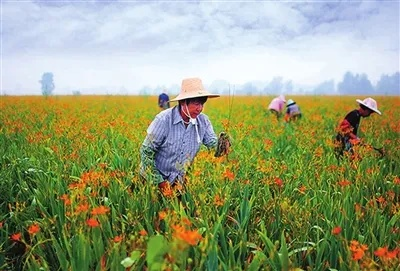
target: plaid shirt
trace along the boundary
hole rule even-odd
[[[217,143],[217,138],[212,125],[209,119],[206,115],[201,113],[196,119],[196,124],[190,123],[186,128],[179,111],[179,106],[174,107],[160,112],[151,123],[147,130],[147,135],[141,147],[140,152],[141,157],[140,172],[143,177],[157,184],[167,179],[171,184],[176,180],[183,181],[183,177],[186,171],[193,161],[202,144],[209,148],[215,147]],[[195,125],[197,125],[198,134],[197,133]],[[200,143],[198,143],[198,135],[200,139]]]

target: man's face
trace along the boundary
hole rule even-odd
[[[375,112],[367,108],[364,109],[362,109],[361,116],[364,117],[368,117],[373,113]]]
[[[202,111],[204,107],[204,104],[200,101],[196,100],[192,100],[192,101],[186,103],[187,107],[187,111],[188,110],[191,117],[191,118],[195,119]]]

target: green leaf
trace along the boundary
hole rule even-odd
[[[164,254],[168,251],[168,243],[164,236],[160,235],[155,235],[150,238],[147,247],[146,261],[150,267],[154,264],[156,263],[163,262],[163,258]]]
[[[44,149],[51,154],[55,153],[54,152],[51,148],[47,147],[44,148]]]
[[[251,263],[248,268],[249,271],[254,271],[261,270],[261,266],[262,267],[264,262],[267,262],[267,256],[261,251],[252,251],[255,255]]]
[[[279,257],[281,262],[282,270],[289,270],[289,260],[287,244],[286,243],[284,231],[282,231],[281,240],[281,247],[279,253]]]
[[[139,260],[141,255],[141,251],[135,250],[131,252],[130,258],[134,261],[135,261]]]
[[[217,270],[218,268],[218,258],[216,248],[214,244],[210,252],[207,256],[207,270]]]
[[[134,260],[131,259],[131,257],[126,257],[125,259],[121,261],[121,265],[122,265],[126,268],[130,267],[134,264]]]

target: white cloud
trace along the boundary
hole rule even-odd
[[[159,2],[122,2],[108,3],[92,1],[48,2],[20,2],[4,0],[2,4],[2,90],[26,92],[40,94],[38,81],[44,72],[53,72],[57,91],[70,88],[77,89],[124,87],[130,90],[137,90],[146,84],[151,86],[179,84],[185,76],[200,76],[208,84],[218,79],[240,84],[253,80],[269,81],[276,76],[281,76],[295,84],[318,84],[326,80],[335,79],[337,83],[348,70],[358,73],[366,73],[374,83],[384,73],[390,74],[399,70],[399,2],[320,2],[312,3],[290,2]]]

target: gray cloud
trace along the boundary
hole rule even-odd
[[[3,82],[2,89],[13,89],[21,79],[18,87],[23,89],[36,88],[35,83],[44,71],[53,71],[57,87],[68,86],[71,78],[82,77],[82,85],[72,88],[112,85],[114,80],[130,89],[138,89],[145,85],[152,85],[158,79],[157,85],[168,85],[179,82],[185,76],[201,76],[206,82],[221,79],[239,83],[254,80],[269,80],[280,76],[299,84],[319,84],[330,79],[340,80],[346,71],[366,73],[375,83],[383,73],[390,74],[399,70],[399,2],[358,1],[344,2],[227,2],[139,2],[117,1],[30,1],[19,2],[6,0],[2,2]]]

